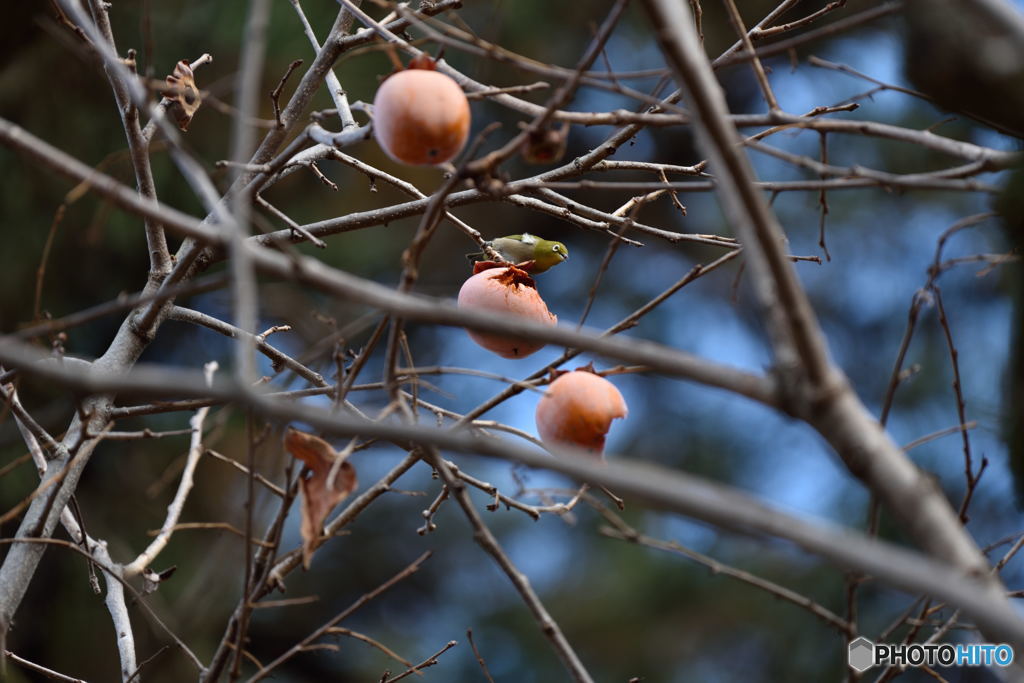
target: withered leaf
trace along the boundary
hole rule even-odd
[[[570,124],[565,121],[558,127],[547,127],[538,132],[532,133],[524,141],[520,151],[524,159],[530,164],[552,164],[558,162],[564,155],[566,151]]]
[[[168,110],[175,119],[181,131],[187,130],[189,124],[201,104],[200,93],[195,83],[193,72],[187,60],[181,60],[176,65],[172,74],[166,77],[167,88],[161,94],[172,102]]]
[[[303,461],[306,466],[300,479],[301,503],[301,521],[300,530],[303,541],[303,566],[308,569],[313,552],[320,545],[324,521],[334,507],[357,488],[357,478],[354,466],[339,455],[330,444],[320,438],[290,427],[285,434],[284,443],[286,450],[294,457]],[[332,467],[335,471],[331,483]]]

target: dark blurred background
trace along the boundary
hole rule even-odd
[[[581,506],[571,522],[501,510],[485,517],[531,581],[592,673],[601,681],[833,680],[845,676],[845,640],[808,612],[674,556],[601,537],[599,516]],[[398,481],[398,488],[426,495],[387,494],[315,557],[311,570],[288,576],[286,597],[320,596],[314,604],[255,611],[250,650],[265,663],[428,549],[435,554],[422,570],[342,624],[379,640],[416,663],[457,639],[423,681],[484,680],[464,635],[470,627],[496,681],[562,681],[563,669],[504,575],[473,542],[468,524],[449,502],[440,509],[434,534],[414,533],[440,485],[422,465]],[[630,417],[612,428],[607,452],[659,463],[731,484],[793,512],[865,528],[870,498],[815,433],[801,424],[724,392],[649,375],[613,377],[630,406]],[[993,197],[983,194],[865,189],[828,193],[827,241],[832,261],[797,263],[836,357],[871,410],[879,411],[914,293],[925,283],[938,236],[959,218],[991,209]],[[106,80],[44,3],[10,3],[0,33],[0,115],[134,186],[122,130]],[[1003,392],[1016,332],[1013,297],[1019,264],[990,269],[977,262],[951,269],[940,282],[959,357],[973,455],[989,460],[971,508],[969,530],[983,547],[1022,527],[1009,469]],[[87,680],[114,680],[119,669],[110,620],[79,556],[53,549],[46,554],[6,646],[17,654]],[[141,221],[88,194],[71,201],[53,237],[42,287],[41,310],[55,318],[142,288],[147,262]],[[182,466],[187,436],[103,445],[86,470],[77,497],[90,533],[110,541],[113,558],[127,562],[147,544],[146,531],[159,528]],[[115,2],[111,12],[119,50],[138,49],[141,72],[161,80],[177,61],[210,52],[215,60],[197,71],[198,86],[230,104],[246,2]],[[735,262],[683,289],[629,332],[757,372],[771,361],[745,280]],[[179,567],[149,602],[206,662],[238,598],[243,567],[241,539],[218,531],[179,531],[154,568]],[[797,114],[864,94],[872,84],[805,63],[810,55],[851,66],[885,82],[911,87],[904,68],[905,17],[894,14],[766,62],[782,108]],[[71,186],[6,149],[0,149],[4,217],[0,250],[0,332],[11,332],[32,321],[35,282],[52,221]],[[779,542],[738,538],[693,522],[627,505],[626,519],[646,534],[669,539],[800,591],[837,613],[846,613],[842,573]],[[542,62],[574,66],[609,3],[469,2],[458,14],[480,37]],[[608,243],[608,238],[509,204],[479,204],[455,212],[490,237],[527,231],[566,242],[572,259],[538,279],[541,293],[564,323],[578,320]],[[330,377],[329,335],[341,330],[349,348],[359,349],[378,318],[359,307],[287,283],[261,283],[262,325],[293,324],[271,341],[308,362]],[[899,390],[888,426],[900,444],[958,423],[949,356],[934,308],[925,306],[906,363],[919,369]],[[620,248],[604,277],[588,325],[610,326],[720,250],[639,237],[645,248]],[[319,167],[340,187],[335,193],[306,172],[293,173],[265,196],[301,224],[403,201],[401,193],[341,165],[324,162]],[[1018,140],[899,92],[878,91],[842,117],[880,121],[1005,149],[1018,149]],[[325,262],[385,284],[397,284],[401,254],[419,218],[329,237],[327,250],[299,247]],[[460,329],[409,327],[417,365],[457,365],[522,378],[561,354],[551,347],[524,360],[504,361],[475,346]],[[277,681],[373,680],[402,666],[361,642],[342,638],[338,650],[299,655],[277,673]],[[831,163],[905,172],[943,169],[951,160],[905,143],[833,134],[829,139]],[[225,464],[205,458],[182,521],[244,523],[245,479]],[[207,330],[168,322],[142,360],[195,368],[216,359],[227,372],[233,357],[229,341]],[[419,291],[453,299],[466,273],[470,240],[444,223],[428,249]],[[269,93],[293,59],[313,60],[291,4],[274,2],[262,91]],[[640,212],[643,222],[675,230],[731,235],[712,195],[689,193],[685,218],[664,197]],[[820,255],[818,193],[793,191],[771,197],[796,255]],[[606,48],[611,67],[622,71],[663,67],[645,17],[633,6]],[[689,165],[702,159],[686,129],[645,130],[613,158]],[[232,118],[204,105],[184,139],[222,187]],[[962,443],[956,434],[911,450],[911,458],[936,475],[955,506],[964,494]],[[463,413],[504,388],[491,378],[433,376],[423,398]],[[352,100],[371,101],[378,79],[391,69],[386,54],[373,48],[346,55],[334,69]],[[859,592],[860,630],[871,638],[907,608],[912,598],[869,581]],[[567,488],[562,477],[465,456],[452,456],[464,469],[513,493],[519,477],[530,488]],[[21,399],[44,426],[59,435],[74,408],[67,393],[25,382]],[[220,407],[209,418],[208,446],[232,458],[245,459],[245,415]],[[448,48],[444,58],[478,81],[503,86],[534,82],[537,76]],[[945,257],[1006,252],[1012,244],[998,220],[956,234]],[[199,215],[200,205],[159,147],[152,160],[161,201]],[[439,170],[398,167],[371,140],[346,151],[431,192],[443,182]],[[65,349],[88,358],[103,352],[122,318],[115,314],[69,331]],[[735,113],[766,110],[748,66],[718,72]],[[520,115],[488,102],[475,102],[474,132],[495,120],[504,124],[483,149],[495,147],[514,134]],[[363,487],[395,465],[405,454],[379,445],[353,456]],[[703,19],[707,50],[714,57],[735,40],[720,3],[705,3]],[[0,512],[31,492],[37,476],[28,462],[0,478]],[[191,680],[195,671],[172,646],[142,672],[148,680]],[[536,394],[522,394],[486,415],[532,433]],[[570,108],[593,112],[636,107],[636,103],[606,91],[583,88]],[[258,447],[259,471],[279,482],[286,459],[275,430]],[[167,638],[136,608],[133,613],[140,661],[161,649]],[[765,181],[813,177],[752,151],[758,174]],[[573,128],[567,158],[584,153],[610,134],[612,127]],[[10,417],[0,424],[0,469],[25,451]],[[189,413],[124,421],[117,429],[186,429]],[[330,0],[307,0],[304,8],[322,40],[338,9]],[[786,132],[767,141],[816,158],[818,135]],[[215,315],[230,315],[228,293],[214,292],[179,302]],[[628,193],[578,191],[571,197],[610,212],[629,199]],[[774,1],[742,2],[743,17],[751,25],[775,6]],[[353,398],[365,410],[384,407],[384,394],[366,390]],[[268,522],[277,505],[270,496],[258,499],[257,520]],[[515,159],[505,167],[513,179],[538,171]],[[950,671],[948,680],[990,680],[982,671]],[[823,20],[832,21],[876,5],[859,1]],[[804,2],[782,20],[803,17],[826,3]],[[285,549],[298,543],[298,515],[291,515]],[[1007,585],[1020,586],[1020,559],[1006,568]],[[367,383],[381,377],[379,352],[364,372]],[[9,681],[36,680],[8,663]],[[658,78],[630,80],[631,87],[651,91]],[[883,513],[883,535],[905,541]],[[651,180],[649,175],[619,173],[596,178]],[[324,90],[313,108],[333,107]],[[1002,183],[1008,174],[989,174],[983,181]],[[954,630],[950,640],[976,637]],[[260,114],[272,117],[268,96]],[[545,92],[524,96],[543,103]]]

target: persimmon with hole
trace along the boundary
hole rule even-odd
[[[598,456],[602,455],[607,434],[614,419],[627,417],[628,410],[624,399],[616,387],[608,380],[587,369],[578,369],[560,375],[551,383],[538,403],[535,416],[538,432],[544,444],[576,446]]]
[[[411,165],[434,165],[450,161],[461,151],[467,140],[470,127],[470,107],[464,92],[452,78],[435,70],[434,60],[424,55],[414,60],[407,69],[391,74],[379,86],[374,101],[374,135],[382,149],[395,161]]]
[[[551,313],[538,292],[532,278],[523,270],[513,267],[487,267],[467,279],[461,288],[458,297],[458,307],[481,309],[538,323],[555,325],[558,317]],[[467,330],[470,337],[479,345],[505,358],[524,358],[542,348],[545,344],[508,335],[478,332]]]

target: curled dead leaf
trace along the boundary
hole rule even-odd
[[[357,488],[357,478],[354,466],[323,439],[290,427],[285,434],[284,443],[286,450],[294,457],[304,462],[306,466],[300,479],[301,503],[301,520],[300,531],[303,541],[303,566],[308,569],[313,552],[320,544],[324,521],[333,508]]]
[[[181,60],[175,66],[173,73],[166,77],[167,88],[161,94],[172,102],[169,111],[176,121],[181,130],[186,130],[201,103],[200,93],[195,83],[193,72],[187,60]]]
[[[525,161],[532,164],[552,164],[560,161],[566,151],[570,126],[569,122],[562,122],[559,127],[550,126],[530,134],[524,141],[520,151]]]

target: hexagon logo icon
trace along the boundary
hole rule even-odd
[[[848,663],[851,668],[860,673],[861,673],[872,667],[874,663],[874,644],[866,638],[861,636],[849,643],[848,656]]]

